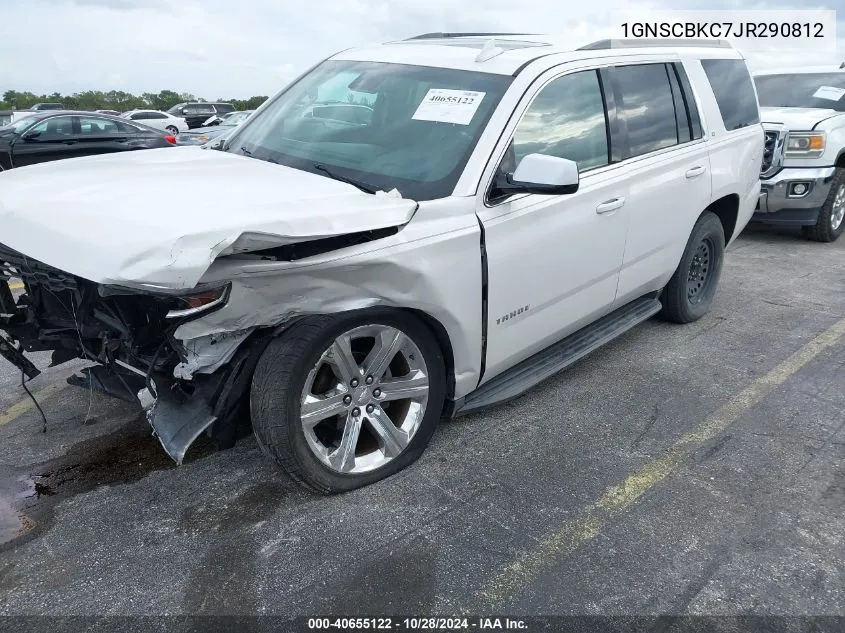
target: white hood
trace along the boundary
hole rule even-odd
[[[812,130],[815,125],[824,120],[842,114],[832,109],[815,108],[773,107],[761,107],[760,110],[762,124],[773,123],[786,125],[789,130],[798,131],[803,131]]]
[[[152,284],[168,288],[193,288],[218,254],[255,247],[276,245],[406,224],[418,207],[414,201],[386,195],[370,195],[338,180],[225,152],[188,147],[147,150],[123,154],[63,160],[0,172],[0,243],[47,264],[98,283]]]

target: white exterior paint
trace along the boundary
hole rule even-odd
[[[733,239],[747,224],[757,199],[763,134],[761,125],[727,133],[698,58],[739,58],[737,51],[720,49],[634,49],[567,52],[553,46],[512,49],[483,62],[476,61],[481,48],[412,42],[347,51],[334,58],[435,66],[509,74],[524,66],[494,111],[451,196],[423,203],[361,193],[351,186],[316,175],[244,157],[192,148],[162,150],[57,162],[0,175],[0,220],[5,244],[59,268],[96,281],[192,288],[197,282],[232,281],[232,295],[226,307],[181,326],[175,335],[192,348],[195,372],[217,367],[226,358],[209,352],[206,336],[224,332],[237,336],[253,327],[279,325],[296,315],[340,312],[375,305],[417,309],[442,324],[450,340],[455,360],[455,398],[464,396],[480,385],[481,367],[486,363],[483,382],[629,300],[662,288],[676,269],[694,223],[707,206],[720,196],[736,195],[741,201]],[[683,61],[693,86],[705,134],[702,139],[584,173],[577,193],[563,196],[520,195],[490,207],[484,197],[517,123],[544,81],[569,72],[618,63]],[[260,260],[247,255],[217,258],[243,237],[278,244],[389,226],[401,226],[396,235],[292,262]],[[482,324],[482,229],[487,256],[488,322]],[[530,304],[531,309],[504,324],[496,322],[501,315]],[[208,181],[216,185],[212,196],[195,196]],[[482,332],[487,325],[486,360],[483,356]]]
[[[169,128],[176,128],[179,133],[188,131],[189,128],[187,123],[183,118],[177,117],[165,112],[154,110],[134,110],[122,114],[120,117],[125,118],[144,125],[165,131]],[[162,118],[151,118],[134,119],[133,114],[152,113]]]

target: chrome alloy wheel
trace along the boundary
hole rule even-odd
[[[845,185],[840,185],[833,202],[831,214],[831,229],[836,232],[845,218]]]
[[[300,419],[309,448],[325,466],[339,473],[348,474],[368,472],[383,466],[401,454],[410,443],[422,422],[428,400],[429,388],[429,375],[423,355],[415,343],[400,330],[389,326],[373,324],[354,328],[338,336],[323,354],[307,376],[300,401]]]

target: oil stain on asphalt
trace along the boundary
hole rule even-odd
[[[143,419],[137,419],[112,433],[76,444],[62,457],[21,469],[0,468],[0,552],[35,537],[50,526],[54,508],[61,501],[104,485],[114,485],[134,482],[153,472],[175,468],[175,463],[167,456]],[[215,450],[213,443],[206,438],[199,438],[188,455],[186,463],[206,456]]]

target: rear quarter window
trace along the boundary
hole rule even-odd
[[[760,123],[758,104],[751,77],[744,60],[732,59],[706,59],[701,61],[702,66],[707,76],[714,93],[726,130],[730,131]]]

